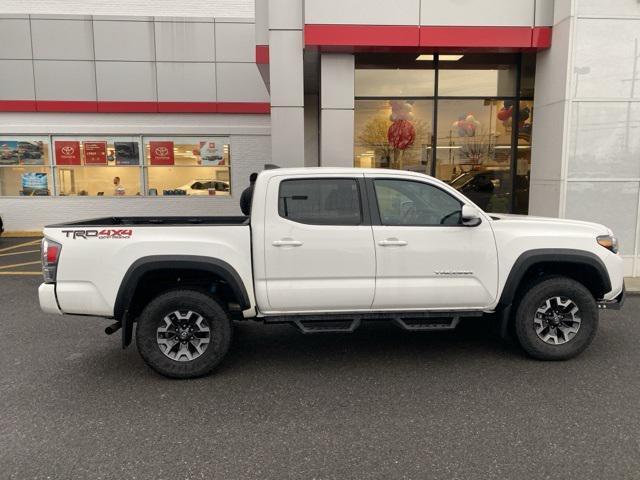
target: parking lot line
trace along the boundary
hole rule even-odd
[[[30,246],[35,245],[40,243],[42,241],[39,239],[37,240],[31,241],[7,247],[0,249],[0,252],[5,252],[10,250],[14,250],[18,248]]]
[[[5,253],[1,253],[0,256],[1,257],[16,255],[20,255],[23,254],[40,252],[40,250],[26,250],[28,251],[13,252]]]
[[[0,270],[5,270],[11,268],[23,266],[39,264],[42,262],[38,261],[34,261],[32,262],[27,262],[16,264],[0,266]]]
[[[0,276],[18,275],[27,276],[31,276],[42,275],[42,272],[38,272],[20,271],[16,272],[4,271],[0,271]]]

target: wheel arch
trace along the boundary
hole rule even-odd
[[[191,255],[157,255],[143,257],[134,262],[124,275],[117,294],[114,306],[114,318],[122,323],[122,343],[123,349],[131,343],[132,331],[134,318],[130,318],[129,311],[141,281],[145,277],[156,272],[171,271],[169,270],[197,272],[210,275],[214,278],[222,280],[230,289],[242,310],[251,309],[251,302],[245,286],[239,274],[231,265],[224,261],[216,258]]]
[[[511,305],[517,297],[520,289],[530,280],[542,274],[559,274],[573,279],[583,284],[594,296],[596,300],[602,298],[612,287],[608,272],[602,260],[592,252],[572,249],[534,249],[521,254],[513,265],[503,288],[498,305],[503,308]]]

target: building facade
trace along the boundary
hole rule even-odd
[[[557,216],[605,223],[620,237],[627,275],[640,275],[640,46],[640,4],[635,0],[620,0],[609,5],[597,0],[464,0],[445,2],[434,0],[255,0],[255,18],[214,17],[210,1],[175,2],[172,8],[128,10],[116,1],[110,11],[86,11],[68,16],[70,2],[59,2],[60,11],[18,11],[0,15],[0,212],[8,230],[33,230],[49,223],[94,216],[235,214],[249,174],[269,163],[285,166],[351,166],[407,169],[430,174],[451,183],[488,211]]]

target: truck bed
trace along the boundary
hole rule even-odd
[[[50,225],[44,228],[88,227],[108,226],[152,226],[156,225],[165,226],[186,226],[190,225],[209,226],[232,226],[249,225],[250,217],[246,216],[150,216],[146,217],[107,217],[77,221],[60,224]]]

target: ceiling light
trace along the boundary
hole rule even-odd
[[[464,55],[439,55],[438,59],[442,61],[456,61],[460,60],[463,56]]]
[[[463,56],[464,55],[439,55],[439,60],[444,61],[456,61],[460,60]],[[418,61],[433,61],[434,59],[434,55],[430,54],[421,54],[415,59]]]

